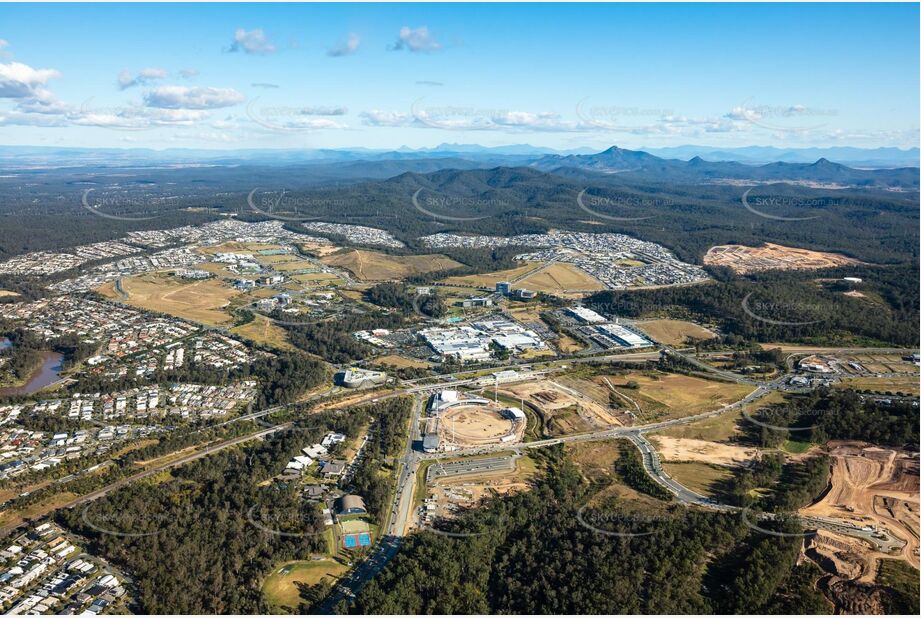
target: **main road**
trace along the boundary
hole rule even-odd
[[[421,438],[419,430],[419,422],[425,401],[421,396],[415,396],[412,416],[409,424],[406,442],[400,457],[397,461],[397,480],[390,510],[385,516],[381,530],[385,532],[373,549],[371,555],[354,569],[351,573],[339,581],[336,588],[318,609],[317,614],[332,614],[340,602],[346,599],[354,598],[358,591],[378,573],[397,554],[411,517],[414,500],[413,496],[419,464],[418,459],[414,456],[413,443]]]

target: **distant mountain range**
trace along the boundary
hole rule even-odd
[[[490,148],[473,145],[443,144],[435,148],[414,150],[405,147],[395,151],[359,149],[257,150],[222,151],[171,149],[160,151],[148,149],[82,149],[39,147],[0,147],[0,168],[11,170],[73,167],[159,169],[208,167],[230,168],[243,166],[274,168],[280,173],[288,167],[304,185],[386,179],[410,172],[422,174],[446,170],[465,170],[499,168],[530,168],[580,180],[616,175],[624,180],[686,184],[750,184],[783,182],[823,188],[858,188],[900,190],[917,190],[919,186],[919,168],[886,166],[875,168],[848,166],[823,157],[805,162],[774,161],[765,164],[723,159],[734,152],[713,151],[707,156],[663,158],[649,152],[612,147],[602,152],[549,151],[524,145]],[[869,150],[833,149],[838,154],[876,153],[877,158],[895,159],[898,149]],[[784,154],[768,148],[750,147],[740,154],[750,157]],[[675,154],[689,154],[691,146],[662,150]],[[797,157],[806,156],[807,151],[794,151]]]
[[[442,144],[429,148],[367,149],[362,147],[334,149],[246,149],[234,150],[115,148],[69,148],[30,146],[0,146],[0,163],[104,164],[147,163],[154,164],[199,162],[217,164],[256,162],[267,165],[317,162],[399,160],[447,158],[457,158],[508,165],[528,164],[544,156],[588,156],[602,154],[591,148],[560,150],[523,144],[490,147],[473,144]],[[919,148],[904,149],[890,148],[867,149],[848,147],[787,149],[768,146],[752,146],[737,148],[720,148],[691,145],[663,148],[645,148],[634,151],[665,159],[689,160],[698,157],[713,162],[732,162],[759,164],[778,162],[797,163],[812,163],[822,158],[852,167],[869,168],[919,167]]]
[[[731,161],[707,161],[698,156],[686,161],[678,159],[663,159],[647,152],[622,149],[615,146],[600,153],[588,155],[546,155],[530,164],[540,170],[570,176],[576,171],[607,175],[618,174],[624,177],[692,184],[763,182],[785,182],[833,188],[855,187],[910,190],[919,188],[919,169],[915,167],[872,169],[856,169],[822,158],[812,163],[798,163],[776,162],[763,165],[753,165]]]
[[[775,162],[802,163],[810,163],[823,158],[853,167],[867,167],[871,168],[890,167],[918,167],[921,154],[919,148],[900,149],[896,148],[882,148],[868,149],[849,147],[811,148],[780,148],[769,146],[753,146],[734,148],[718,148],[703,146],[687,145],[667,148],[642,148],[641,150],[660,157],[688,160],[696,156],[712,161],[733,161],[754,164],[761,164]]]

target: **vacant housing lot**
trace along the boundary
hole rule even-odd
[[[859,264],[859,261],[840,254],[824,252],[784,246],[765,242],[762,246],[752,247],[741,245],[723,245],[711,247],[704,257],[704,264],[726,266],[739,273],[748,273],[772,269],[789,270],[811,270],[846,265]]]

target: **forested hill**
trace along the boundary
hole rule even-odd
[[[579,523],[589,490],[573,467],[564,461],[553,465],[546,479],[530,492],[495,500],[477,513],[469,530],[483,533],[478,536],[451,537],[427,533],[412,535],[389,566],[360,592],[351,612],[367,614],[635,614],[828,613],[831,607],[809,582],[809,575],[796,565],[802,539],[796,534],[786,537],[764,535],[749,529],[737,515],[689,511],[679,506],[645,515],[631,511],[625,502],[602,515],[608,526],[620,517],[629,530],[642,531],[634,536],[603,535]]]
[[[918,192],[860,188],[812,188],[788,183],[731,185],[691,178],[669,169],[645,174],[609,174],[563,166],[550,173],[531,167],[494,167],[487,169],[460,169],[459,160],[447,158],[398,162],[349,162],[336,166],[338,177],[323,175],[332,168],[327,164],[124,170],[97,168],[29,171],[29,190],[21,190],[22,176],[0,180],[0,256],[38,250],[50,250],[122,236],[130,229],[173,227],[231,215],[243,218],[261,218],[246,199],[256,189],[257,199],[285,194],[287,202],[304,205],[295,213],[276,213],[386,229],[420,252],[418,237],[438,232],[514,235],[560,229],[591,232],[618,232],[665,245],[683,260],[698,263],[712,245],[773,243],[818,250],[837,251],[873,264],[904,263],[918,257]],[[79,204],[86,188],[93,188],[97,197],[118,197],[120,216],[157,218],[142,221],[117,221],[95,216]],[[838,165],[822,163],[815,168],[836,177],[843,173]],[[767,218],[745,207],[741,196],[750,189],[749,199]],[[391,178],[360,181],[356,178],[392,174]],[[772,164],[774,169],[792,170],[797,164]],[[793,222],[770,217],[810,218]],[[707,167],[703,163],[691,161],[680,165]]]

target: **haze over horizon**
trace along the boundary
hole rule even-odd
[[[443,144],[478,144],[487,147],[527,144],[546,149],[600,151],[614,145],[635,150],[697,145],[709,148],[918,147],[918,5],[760,5],[678,6],[590,5],[576,12],[549,5],[492,5],[474,10],[454,5],[278,5],[60,6],[51,14],[34,5],[0,6],[0,144],[98,148],[208,149],[431,148]]]

